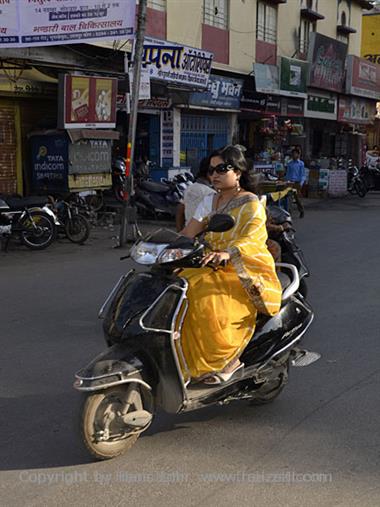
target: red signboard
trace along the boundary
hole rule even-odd
[[[372,63],[365,59],[350,54],[347,59],[347,67],[346,90],[347,94],[362,96],[367,98],[371,98],[376,100],[380,100],[380,65]]]
[[[310,42],[308,54],[308,61],[310,62],[309,71],[309,87],[321,88],[335,92],[341,92],[344,82],[345,63],[348,45],[336,40],[315,32],[310,33]]]
[[[77,75],[65,75],[60,78],[60,117],[60,125],[64,128],[114,128],[116,124],[117,79],[91,76]]]

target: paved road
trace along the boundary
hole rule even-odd
[[[100,325],[96,318],[97,310],[109,288],[128,265],[118,262],[119,252],[111,249],[111,233],[102,232],[88,245],[77,247],[64,242],[44,252],[32,252],[15,247],[6,255],[0,253],[0,279],[2,298],[0,308],[0,429],[0,504],[8,506],[101,506],[105,505],[158,506],[272,506],[380,506],[379,467],[380,384],[379,239],[380,195],[369,195],[364,199],[351,197],[346,200],[330,201],[309,209],[304,220],[298,223],[298,237],[311,266],[310,297],[317,316],[308,337],[311,347],[323,353],[322,360],[309,368],[293,369],[289,385],[273,405],[252,407],[242,402],[180,416],[159,415],[151,428],[125,456],[108,462],[91,462],[78,439],[79,396],[71,387],[74,372],[104,347]]]

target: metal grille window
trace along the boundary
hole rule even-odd
[[[257,6],[256,31],[256,39],[263,41],[270,43],[276,44],[277,40],[277,8],[262,1],[258,1]]]
[[[204,0],[203,7],[203,18],[204,24],[227,30],[228,28],[228,0]]]

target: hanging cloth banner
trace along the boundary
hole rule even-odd
[[[135,21],[135,0],[115,0],[107,2],[101,2],[97,0],[0,0],[0,48],[42,46],[79,43],[111,39],[127,39],[133,37]]]

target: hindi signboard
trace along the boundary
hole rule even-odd
[[[311,62],[309,68],[309,86],[328,90],[336,92],[341,92],[343,88],[345,69],[345,63],[348,46],[342,42],[320,34],[313,31],[310,35],[310,42],[308,56],[308,61]]]
[[[243,87],[243,80],[222,76],[211,75],[207,90],[190,94],[189,100],[189,104],[203,106],[213,108],[222,108],[226,109],[239,110],[240,106],[240,99]]]
[[[364,58],[360,58],[353,55],[348,55],[347,60],[346,94],[354,95],[380,100],[380,65],[371,62]]]
[[[338,122],[343,122],[359,124],[371,124],[374,122],[376,114],[376,102],[374,101],[358,97],[339,95]]]
[[[0,0],[0,47],[20,47],[43,46],[86,42],[110,39],[131,38],[134,32],[135,16],[135,0],[116,0],[104,2],[97,0]]]
[[[174,83],[193,88],[206,88],[208,84],[211,68],[213,58],[213,54],[207,51],[161,40],[145,37],[142,62],[142,69],[148,69],[149,74],[151,79]]]

